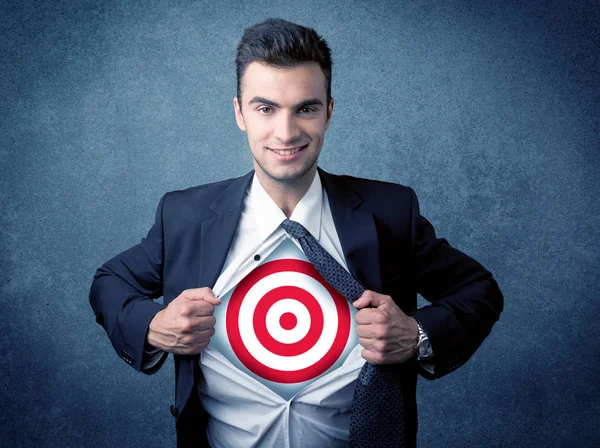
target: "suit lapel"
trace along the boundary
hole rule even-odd
[[[347,186],[342,177],[329,174],[320,168],[317,170],[327,194],[331,211],[347,264],[353,276],[361,282],[367,288],[377,292],[381,292],[381,282],[379,264],[379,250],[378,237],[373,215],[368,212],[359,210],[363,200]]]
[[[201,223],[200,234],[200,241],[198,283],[198,287],[213,287],[222,269],[240,219],[246,191],[252,179],[254,171],[250,171],[249,173],[232,181],[230,185],[213,201],[210,208],[216,216]],[[176,355],[177,386],[176,391],[176,405],[183,407],[188,401],[201,374],[199,367],[199,354],[193,355]]]
[[[201,227],[200,258],[199,287],[208,286],[212,288],[217,280],[225,261],[241,216],[246,191],[252,179],[254,171],[251,171],[247,174],[234,180],[213,202],[210,207],[217,217],[202,222]]]

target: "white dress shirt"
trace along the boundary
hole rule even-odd
[[[268,381],[254,374],[237,359],[227,337],[225,319],[228,302],[236,285],[257,267],[273,259],[294,258],[307,260],[298,242],[287,234],[280,225],[286,217],[254,176],[252,184],[246,194],[240,221],[221,274],[212,290],[223,301],[215,310],[215,333],[209,346],[201,353],[200,366],[204,378],[197,387],[203,407],[209,414],[207,432],[209,443],[214,447],[250,447],[257,446],[298,447],[347,446],[350,411],[357,377],[364,363],[355,329],[354,315],[358,311],[346,302],[350,313],[350,329],[345,347],[336,362],[322,374],[313,379],[298,383],[284,384]],[[307,192],[294,209],[290,219],[301,223],[338,262],[348,270],[336,230],[327,197],[317,172]],[[334,318],[324,311],[323,333]]]

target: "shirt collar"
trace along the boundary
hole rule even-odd
[[[258,233],[263,241],[274,231],[275,231],[286,218],[286,216],[264,189],[258,180],[255,173],[246,200],[246,205],[247,211],[253,215],[256,223]],[[290,219],[302,224],[318,241],[320,237],[321,217],[323,201],[323,189],[319,174],[315,173],[314,178],[308,190],[296,206],[291,215]]]

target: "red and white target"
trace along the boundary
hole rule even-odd
[[[338,359],[346,347],[351,330],[351,316],[347,300],[327,283],[310,263],[297,259],[279,259],[260,265],[241,281],[232,293],[226,312],[226,332],[232,348],[239,360],[253,373],[267,380],[280,383],[296,383],[313,379],[329,369]]]

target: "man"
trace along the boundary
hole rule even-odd
[[[334,107],[331,91],[331,58],[328,46],[314,31],[283,20],[270,19],[246,30],[238,47],[236,60],[238,91],[233,103],[238,127],[247,134],[255,169],[242,177],[165,194],[159,202],[155,223],[141,243],[109,260],[96,272],[89,297],[98,322],[105,328],[117,353],[138,371],[151,374],[159,370],[169,352],[174,355],[176,382],[175,405],[170,408],[176,420],[178,446],[312,446],[336,445],[412,446],[417,442],[416,389],[417,372],[428,379],[439,378],[465,363],[488,335],[503,309],[503,297],[490,273],[477,262],[436,237],[433,226],[420,215],[416,194],[407,186],[332,174],[318,168],[318,158]],[[320,369],[290,367],[285,360],[296,361],[306,353],[287,353],[266,367],[255,352],[287,350],[316,331],[318,340],[334,321],[333,338],[343,337],[339,350],[324,366],[321,357],[314,362]],[[260,293],[250,309],[250,292],[257,275],[283,261],[286,266],[307,266],[303,280],[287,280]],[[351,299],[335,277],[350,272],[359,293]],[[260,304],[282,287],[287,291],[264,310],[264,319],[258,317]],[[246,347],[248,332],[265,343],[254,349]],[[313,313],[312,296],[327,295],[337,304],[332,308],[320,297]],[[284,339],[306,323],[308,329],[293,341]],[[306,299],[288,297],[310,287],[314,292]],[[433,303],[416,310],[416,293]],[[264,336],[255,336],[265,321]],[[301,316],[306,312],[314,314],[301,323]],[[372,377],[381,383],[368,389]],[[164,305],[152,301],[163,295]],[[235,327],[247,321],[247,329]]]

